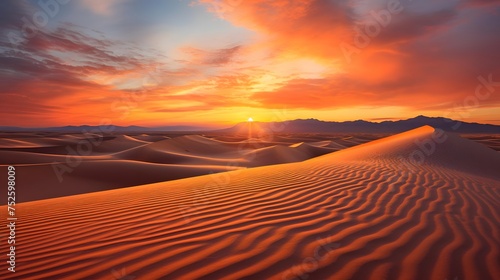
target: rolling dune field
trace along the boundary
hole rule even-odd
[[[16,274],[9,274],[5,262],[0,264],[0,279],[416,279],[499,279],[500,235],[500,154],[481,144],[425,126],[417,129],[299,162],[265,166],[119,189],[27,202],[18,204],[17,240],[22,241],[17,249]],[[142,146],[144,159],[150,159],[147,150],[178,152],[172,143],[156,141],[156,145]],[[309,145],[306,150],[326,146],[328,142],[319,141],[314,145]],[[118,155],[124,159],[135,153],[132,148]],[[7,244],[1,243],[2,252],[8,251]],[[2,210],[0,218],[5,220],[6,211]],[[221,153],[228,147],[220,145]],[[209,141],[195,137],[196,141]],[[280,150],[269,154],[279,155]],[[301,148],[300,144],[290,148]]]
[[[170,134],[160,133],[156,134],[106,135],[94,133],[83,134],[79,133],[70,134],[58,133],[0,133],[0,166],[15,165],[18,174],[17,183],[24,186],[23,191],[18,193],[17,202],[23,202],[107,190],[211,174],[244,168],[295,162],[301,161],[360,144],[381,137],[377,135],[362,136],[307,134],[275,135],[271,137],[253,138],[225,134],[195,135]],[[6,197],[0,197],[0,204],[6,204]],[[0,173],[0,180],[5,177],[6,173]]]

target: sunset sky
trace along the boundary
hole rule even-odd
[[[301,0],[198,0],[139,1],[67,0],[17,1],[0,1],[0,125],[32,127],[87,124],[96,125],[105,119],[117,125],[209,125],[222,127],[252,118],[257,121],[274,121],[308,118],[336,121],[363,119],[375,121],[410,118],[417,115],[442,116],[461,120],[500,124],[500,0],[447,1],[441,0]]]

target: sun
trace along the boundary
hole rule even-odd
[[[247,121],[249,122],[253,122],[253,118],[251,117],[249,117]]]

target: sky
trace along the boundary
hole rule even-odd
[[[118,125],[164,126],[169,125],[190,125],[222,127],[251,119],[258,121],[278,121],[313,118],[329,121],[364,120],[377,121],[407,119],[418,115],[439,116],[466,121],[500,124],[500,0],[370,0],[164,0],[108,0],[7,0],[0,3],[0,125],[34,127],[111,123]]]

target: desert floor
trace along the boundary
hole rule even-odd
[[[440,132],[427,126],[381,139],[381,135],[276,135],[267,139],[248,139],[223,135],[123,135],[109,136],[86,152],[81,141],[89,141],[88,136],[67,134],[31,134],[3,135],[0,140],[2,173],[9,164],[16,165],[17,195],[24,202],[17,205],[17,243],[16,273],[9,272],[5,261],[0,263],[0,279],[417,279],[499,279],[500,239],[500,157],[498,136],[462,136]],[[68,150],[85,152],[75,157],[74,167],[59,180],[52,162],[66,163]],[[8,242],[1,242],[0,252],[8,252]],[[1,206],[0,219],[6,220],[6,206]]]
[[[99,131],[95,133],[0,133],[0,165],[16,165],[17,183],[23,187],[23,191],[18,193],[17,202],[23,202],[86,193],[211,174],[244,168],[295,162],[301,161],[350,147],[382,137],[381,135],[263,134],[258,134],[253,137],[246,135],[231,135],[219,133],[195,134],[189,135],[160,133],[141,134],[127,134],[107,133]],[[0,204],[6,204],[6,197],[0,197]],[[7,175],[0,173],[0,179]]]

